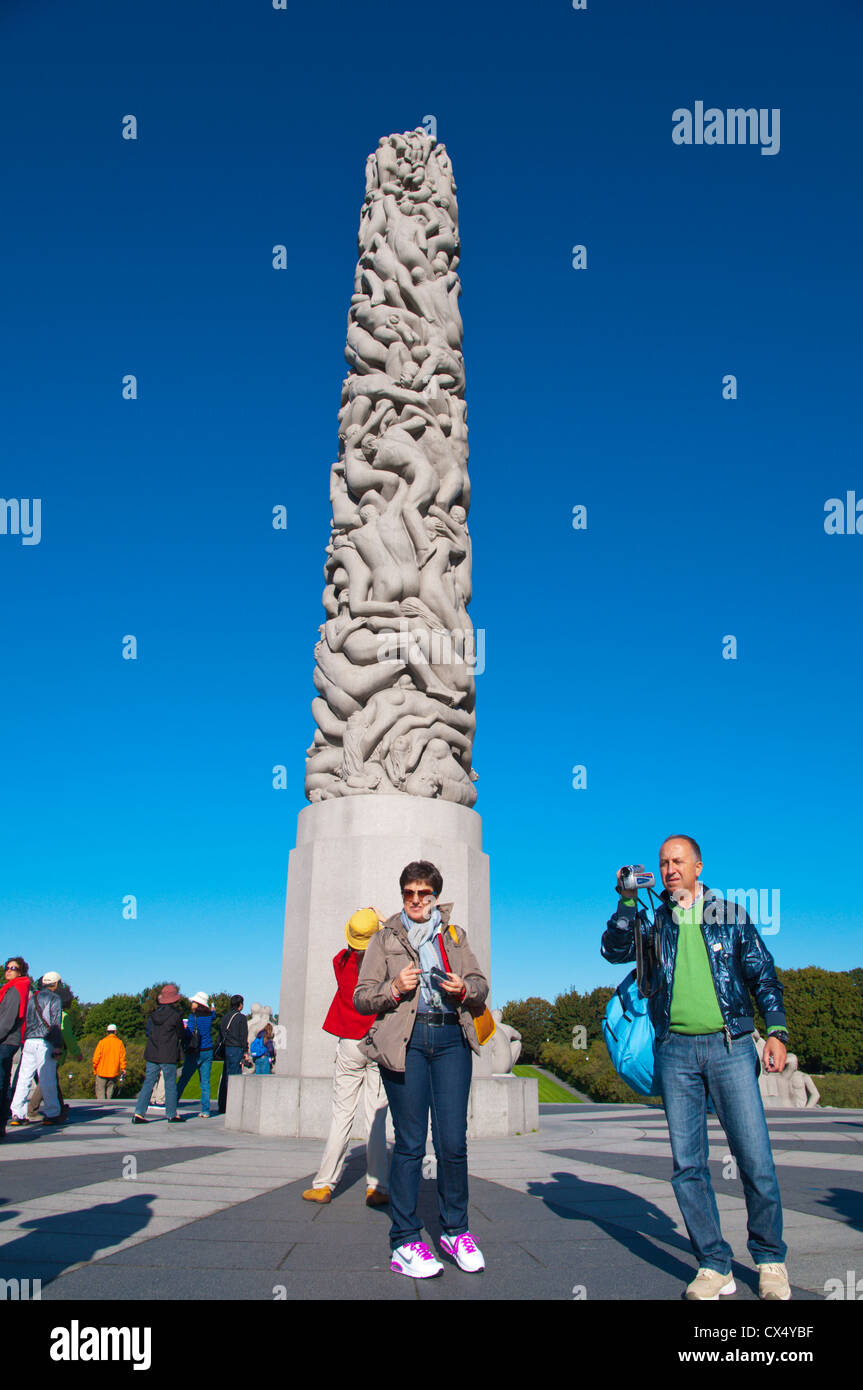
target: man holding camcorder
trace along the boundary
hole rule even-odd
[[[763,1064],[768,1071],[781,1071],[785,1064],[787,1036],[782,992],[771,955],[744,910],[698,882],[703,867],[698,843],[689,836],[673,836],[660,847],[660,870],[664,888],[653,927],[639,908],[631,871],[619,870],[616,882],[621,904],[607,924],[601,946],[602,956],[616,964],[636,959],[635,931],[639,931],[651,978],[649,1009],[655,1033],[655,1074],[664,1100],[673,1156],[672,1184],[700,1268],[685,1292],[688,1300],[714,1300],[737,1291],[731,1272],[732,1250],[723,1238],[708,1166],[707,1101],[712,1100],[743,1182],[747,1210],[748,1248],[759,1270],[759,1297],[786,1300],[792,1297],[785,1268],[781,1202],[759,1088],[751,994],[755,996],[769,1035],[764,1047]]]

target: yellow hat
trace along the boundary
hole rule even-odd
[[[379,913],[373,907],[361,908],[353,913],[345,927],[345,934],[348,944],[354,949],[361,951],[365,950],[371,937],[379,928],[382,924]]]

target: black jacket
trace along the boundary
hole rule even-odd
[[[184,1031],[182,1017],[176,1005],[166,1004],[157,1007],[150,1016],[146,1027],[147,1039],[144,1055],[145,1061],[163,1064],[178,1064],[182,1062],[182,1042]]]
[[[231,1010],[220,1022],[220,1033],[225,1046],[242,1047],[245,1052],[248,1048],[248,1020],[241,1011]]]
[[[716,994],[726,1031],[732,1038],[753,1032],[754,1022],[751,994],[755,998],[768,1026],[786,1027],[782,987],[776,974],[773,958],[741,905],[726,900],[704,886],[702,930]],[[662,904],[655,912],[656,932],[654,937],[644,914],[621,902],[607,924],[600,953],[611,963],[626,963],[635,960],[635,929],[641,931],[646,950],[653,954],[656,989],[648,1002],[658,1044],[668,1032],[679,929],[667,893],[662,893]]]

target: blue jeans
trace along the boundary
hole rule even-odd
[[[177,1063],[165,1064],[146,1060],[144,1081],[135,1106],[135,1114],[141,1117],[145,1117],[148,1104],[161,1072],[165,1085],[165,1101],[166,1117],[170,1119],[175,1117],[177,1112]]]
[[[183,1067],[178,1083],[177,1099],[180,1099],[186,1086],[197,1069],[200,1074],[201,1113],[208,1116],[210,1112],[210,1078],[212,1065],[213,1049],[211,1047],[206,1049],[202,1048],[198,1051],[186,1051]]]
[[[742,1180],[747,1210],[748,1249],[755,1263],[784,1262],[787,1248],[783,1241],[781,1200],[757,1077],[758,1057],[751,1034],[732,1040],[729,1050],[723,1032],[691,1036],[669,1032],[656,1049],[656,1072],[666,1110],[673,1157],[672,1185],[699,1265],[726,1274],[731,1272],[732,1250],[723,1238],[708,1166],[707,1096],[711,1098]]]
[[[254,1060],[254,1068],[256,1074],[270,1075],[271,1071],[271,1065],[269,1056],[256,1056]]]
[[[219,1113],[225,1113],[227,1098],[227,1080],[229,1076],[242,1075],[242,1059],[244,1055],[244,1048],[239,1046],[225,1045],[225,1057],[218,1095],[218,1107]]]
[[[437,1181],[441,1228],[450,1238],[468,1231],[467,1110],[472,1074],[472,1053],[458,1024],[435,1026],[421,1022],[419,1015],[407,1047],[404,1073],[379,1068],[387,1096],[395,1132],[395,1143],[390,1170],[389,1189],[392,1220],[390,1239],[392,1248],[419,1240],[422,1230],[417,1211],[418,1197],[430,1112],[433,1142],[437,1163]]]

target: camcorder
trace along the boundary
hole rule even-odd
[[[653,888],[655,884],[655,876],[641,864],[624,866],[620,872],[619,878],[620,888],[623,890],[636,893],[640,890]]]

